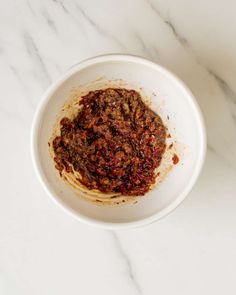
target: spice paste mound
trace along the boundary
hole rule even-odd
[[[77,180],[84,186],[91,190],[97,190],[103,193],[118,193],[125,196],[140,196],[148,192],[155,181],[156,176],[155,171],[160,164],[166,147],[166,129],[160,117],[155,113],[143,102],[139,93],[133,90],[109,88],[107,89],[92,91],[85,95],[78,102],[81,108],[73,119],[65,117],[60,121],[60,135],[53,139],[54,160],[56,168],[61,172],[74,173],[74,171],[78,172],[80,176]]]

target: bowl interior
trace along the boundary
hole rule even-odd
[[[162,68],[150,62],[133,59],[113,59],[98,59],[94,61],[88,61],[76,66],[62,79],[57,83],[46,93],[44,102],[37,115],[38,119],[34,132],[35,141],[34,152],[38,171],[46,189],[58,202],[82,219],[93,222],[118,224],[155,219],[167,213],[181,202],[194,183],[200,170],[204,155],[204,136],[201,118],[197,107],[189,92],[178,79]],[[167,176],[164,181],[151,191],[144,197],[140,197],[138,203],[115,206],[104,206],[92,203],[82,199],[66,184],[59,178],[49,154],[48,147],[48,141],[52,133],[52,129],[58,114],[65,102],[71,94],[71,90],[81,85],[92,85],[95,80],[105,76],[108,80],[121,79],[126,82],[128,88],[141,87],[141,91],[147,94],[151,100],[151,108],[160,114],[169,131],[180,147],[180,161]]]

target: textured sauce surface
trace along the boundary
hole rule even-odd
[[[106,193],[116,192],[126,196],[139,196],[145,194],[155,182],[156,175],[155,170],[160,164],[166,148],[166,129],[160,117],[145,105],[141,98],[139,93],[134,90],[108,88],[103,90],[91,91],[78,102],[81,108],[75,118],[71,119],[64,117],[60,122],[60,135],[53,139],[53,144],[55,167],[61,172],[64,170],[69,173],[76,171],[82,176],[76,180],[89,189],[94,189]]]

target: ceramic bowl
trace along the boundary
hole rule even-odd
[[[168,214],[182,202],[195,184],[204,162],[206,143],[205,128],[200,110],[193,95],[180,79],[159,65],[143,58],[126,55],[103,55],[83,61],[69,69],[59,80],[52,84],[43,96],[35,115],[32,131],[31,145],[32,157],[37,176],[47,193],[57,204],[79,220],[95,226],[111,229],[129,228],[144,225],[155,221]],[[136,204],[131,203],[123,205],[112,206],[96,204],[80,198],[72,188],[58,177],[58,171],[54,168],[54,164],[49,154],[48,143],[56,118],[62,107],[71,94],[72,90],[85,85],[96,88],[99,80],[100,85],[108,81],[122,85],[128,88],[138,88],[142,94],[149,99],[151,103],[150,107],[160,115],[167,126],[180,158],[180,162],[168,172],[160,183],[143,197],[139,198]]]

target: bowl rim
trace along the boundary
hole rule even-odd
[[[38,179],[48,196],[60,207],[66,212],[81,222],[101,228],[113,230],[131,228],[147,225],[156,221],[167,215],[180,205],[190,192],[195,184],[202,169],[204,163],[206,152],[206,131],[203,117],[199,106],[194,96],[187,86],[174,74],[170,71],[156,63],[145,58],[133,55],[123,54],[106,54],[89,58],[77,63],[71,67],[54,82],[49,87],[44,93],[41,98],[35,112],[32,124],[30,143],[31,156],[34,169]],[[173,202],[159,212],[155,213],[150,216],[135,221],[123,222],[109,222],[98,220],[95,218],[89,217],[76,211],[61,200],[53,191],[45,176],[40,163],[38,145],[38,134],[43,116],[44,110],[52,95],[61,84],[77,72],[91,65],[103,62],[108,62],[111,61],[127,61],[145,65],[157,70],[166,76],[180,87],[181,91],[185,92],[187,98],[191,104],[197,118],[199,128],[201,144],[200,145],[199,159],[191,177],[188,183],[183,190]]]

